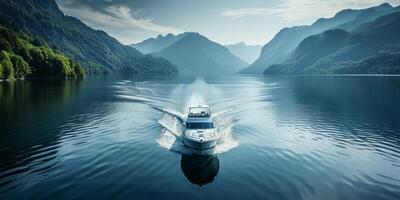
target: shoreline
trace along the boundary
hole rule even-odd
[[[30,77],[26,78],[10,79],[0,79],[0,83],[3,82],[7,83],[19,81],[30,80],[82,80],[85,78],[65,78],[49,77]]]
[[[400,77],[400,74],[278,74],[273,74],[275,75],[267,74],[247,74],[237,73],[235,74],[226,74],[226,76],[237,76],[235,75],[242,76],[247,76],[270,77],[274,77],[278,76],[289,77],[318,77],[316,76],[325,77]],[[98,75],[94,74],[92,75],[88,75],[83,78],[71,77],[67,77],[63,78],[59,77],[32,77],[13,79],[0,79],[0,83],[8,83],[27,80],[83,80],[89,77],[99,77],[97,76],[103,77],[104,75]],[[131,77],[141,78],[156,77],[160,78],[183,77],[197,77],[193,75],[186,76],[172,75],[173,76],[166,75],[168,76],[162,76],[154,74],[150,74],[148,75],[133,76]],[[201,76],[204,77],[215,77],[213,76]],[[111,75],[106,75],[108,77]]]

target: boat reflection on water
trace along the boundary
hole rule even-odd
[[[217,155],[206,155],[208,156],[200,155],[184,155],[183,153],[181,161],[181,167],[184,174],[191,183],[196,184],[201,186],[212,182],[217,174],[219,170],[219,161]]]

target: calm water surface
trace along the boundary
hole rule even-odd
[[[13,83],[0,83],[0,199],[192,199],[347,199],[400,199],[400,77],[325,76],[297,77],[269,77],[233,76],[222,78],[89,78],[83,81],[25,81]],[[180,118],[185,115],[188,104],[210,104],[219,128],[223,136],[219,142],[214,155],[201,157],[195,156],[181,144],[180,135],[182,130]]]

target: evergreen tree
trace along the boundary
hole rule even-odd
[[[16,32],[4,26],[0,25],[0,71],[0,79],[10,79],[30,77],[48,77],[71,78],[84,78],[84,71],[81,65],[75,62],[70,58],[59,52],[50,48],[44,41],[37,37],[31,37],[24,33]]]
[[[3,78],[6,79],[14,79],[14,71],[12,62],[11,62],[9,54],[5,51],[3,49],[0,53],[0,62],[3,67]]]

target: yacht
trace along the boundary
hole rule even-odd
[[[211,117],[211,112],[209,107],[205,105],[197,105],[195,106],[190,106],[189,109],[188,115],[185,122],[185,130],[183,136],[183,141],[184,145],[191,149],[196,151],[196,150],[201,152],[214,149],[216,145],[219,138],[219,135],[214,126],[213,121]]]

